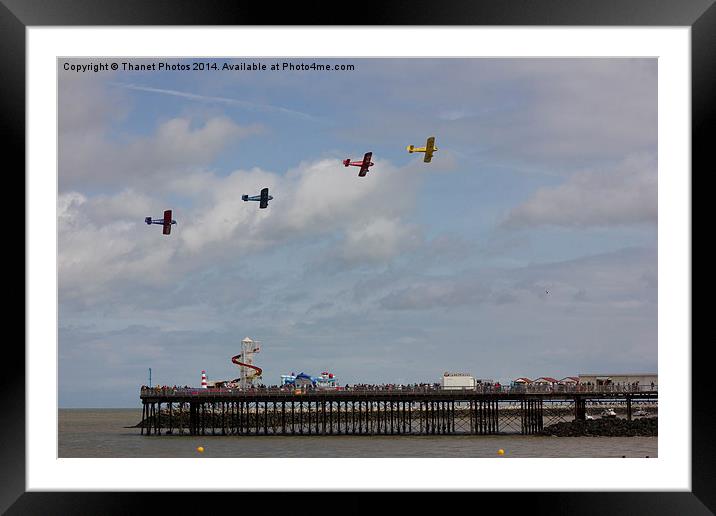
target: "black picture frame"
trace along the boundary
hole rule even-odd
[[[712,146],[707,134],[715,125],[716,61],[716,7],[712,0],[463,0],[436,3],[419,0],[409,2],[368,0],[357,4],[268,3],[220,0],[202,2],[183,0],[0,0],[0,91],[0,116],[6,159],[13,155],[16,170],[25,169],[25,28],[34,26],[137,25],[343,25],[352,20],[368,25],[501,25],[524,26],[554,25],[573,26],[683,26],[691,28],[692,118],[692,169],[707,174],[707,157]],[[476,510],[487,510],[486,497],[514,512],[527,510],[531,514],[712,514],[716,509],[716,440],[712,436],[714,388],[709,369],[708,343],[702,341],[691,347],[692,365],[692,490],[688,492],[622,492],[508,493],[472,493],[453,497],[452,503],[467,503]],[[238,495],[217,493],[25,492],[25,347],[8,340],[4,357],[7,364],[12,364],[12,375],[2,377],[2,398],[0,511],[14,514],[143,514],[158,502],[161,513],[207,512],[216,502],[232,504]],[[379,494],[354,492],[340,498],[343,513],[374,511]],[[271,493],[271,506],[301,509],[308,493]],[[423,508],[424,494],[414,493],[402,499],[400,511]],[[24,189],[24,181],[17,188]]]

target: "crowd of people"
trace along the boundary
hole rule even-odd
[[[637,392],[641,390],[655,390],[656,386],[653,382],[648,386],[640,386],[639,381],[631,383],[595,384],[591,382],[564,384],[549,384],[539,383],[503,385],[498,382],[480,382],[473,388],[459,388],[456,390],[469,390],[483,393],[498,392],[506,393],[541,392]],[[251,385],[244,390],[257,393],[266,392],[293,392],[297,389],[308,392],[324,390],[333,390],[358,392],[395,391],[424,392],[445,390],[439,382],[433,383],[396,383],[370,384],[364,383],[339,385],[329,388],[318,386],[314,384],[296,385],[291,384],[281,385],[267,385],[261,384]],[[154,387],[143,385],[141,389],[142,393],[150,392],[160,394],[178,394],[188,391],[196,391],[199,387],[158,385]],[[209,387],[210,391],[227,391],[240,390],[238,386],[232,384],[231,386]]]
[[[444,389],[438,381],[434,383],[411,383],[407,384],[397,383],[371,384],[364,383],[339,385],[332,387],[319,386],[311,383],[298,385],[291,384],[281,385],[275,385],[253,384],[244,389],[232,384],[208,387],[208,391],[226,391],[241,390],[258,393],[265,392],[292,392],[299,389],[305,392],[311,392],[325,390],[360,392],[393,391],[420,392],[439,391]],[[200,387],[158,385],[154,387],[144,385],[140,388],[143,393],[147,391],[159,394],[179,394],[183,392],[201,389]],[[498,392],[503,388],[499,383],[492,384],[481,384],[474,390]]]
[[[622,382],[603,384],[596,384],[592,382],[586,382],[581,384],[577,384],[578,390],[591,391],[622,392],[637,392],[641,390],[649,390],[653,391],[657,388],[653,380],[648,386],[640,384],[639,380],[634,382]]]
[[[361,383],[352,385],[346,384],[343,390],[352,391],[391,391],[395,390],[424,391],[439,390],[442,386],[438,383],[428,383],[396,384],[392,383],[378,384],[368,384]]]

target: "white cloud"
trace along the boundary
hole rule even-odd
[[[148,228],[143,221],[143,214],[149,215],[144,209],[149,204],[144,196],[125,190],[115,196],[104,196],[90,200],[75,192],[62,193],[58,198],[58,280],[61,293],[75,299],[82,299],[88,296],[104,293],[118,287],[125,288],[134,283],[158,284],[166,281],[169,272],[168,265],[176,250],[175,240],[167,239],[157,239],[157,227]]]
[[[271,194],[276,197],[275,187],[279,175],[257,169],[248,171],[236,171],[224,178],[212,177],[205,188],[203,198],[185,218],[186,221],[177,236],[190,251],[197,252],[211,245],[224,248],[234,243],[241,248],[251,250],[266,240],[265,235],[259,234],[258,230],[262,220],[272,215],[273,201],[266,210],[258,210],[258,203],[241,201],[242,194],[256,195],[262,187],[268,187]]]
[[[345,231],[348,245],[368,236],[383,233],[387,242],[399,237],[399,223],[395,220],[413,205],[417,181],[407,181],[410,170],[393,167],[389,162],[378,161],[365,178],[358,178],[354,169],[346,169],[336,159],[324,159],[313,162],[306,162],[282,175],[257,169],[235,171],[225,178],[214,178],[209,182],[212,192],[205,191],[204,206],[199,206],[193,219],[182,232],[182,238],[190,250],[196,251],[209,245],[233,239],[242,247],[259,246]],[[256,195],[262,187],[267,187],[274,198],[267,209],[261,211],[255,203],[241,201],[242,194]]]
[[[553,309],[567,310],[574,308],[574,301],[580,301],[586,311],[609,313],[617,309],[652,308],[656,303],[656,250],[636,248],[560,262],[527,265],[522,267],[464,270],[438,276],[424,274],[410,275],[394,273],[388,278],[379,278],[374,282],[355,286],[361,289],[360,300],[379,304],[389,310],[424,310],[442,307],[476,306],[485,303],[497,305],[520,305],[544,308],[547,304]]]
[[[492,292],[478,280],[472,280],[464,281],[452,278],[443,278],[427,281],[392,292],[380,300],[380,306],[392,310],[420,310],[441,307],[453,307],[479,304],[488,300]]]
[[[406,225],[397,219],[381,218],[376,218],[363,225],[350,228],[346,231],[346,236],[341,249],[342,258],[358,262],[389,259],[409,249],[414,249],[422,240],[419,230],[415,227]]]
[[[125,141],[108,138],[102,130],[74,131],[60,131],[59,162],[60,189],[64,190],[79,186],[85,188],[95,185],[113,185],[148,186],[177,177],[177,172],[193,172],[211,162],[228,145],[263,131],[262,126],[256,125],[241,126],[224,116],[216,116],[204,120],[198,125],[188,117],[171,118],[158,125],[154,133],[147,136],[137,136]]]
[[[101,80],[94,74],[67,73],[59,70],[61,78],[58,82],[58,126],[60,136],[77,135],[104,134],[109,123],[121,120],[126,114],[129,101],[122,90],[108,91]],[[114,75],[111,71],[107,74]]]
[[[89,198],[76,192],[66,192],[59,196],[59,266],[61,291],[75,298],[92,294],[101,295],[140,285],[157,285],[180,279],[188,272],[214,264],[235,261],[265,249],[282,248],[307,239],[338,236],[337,247],[327,253],[337,259],[387,261],[421,240],[416,227],[403,224],[400,219],[412,206],[418,181],[406,181],[412,171],[395,167],[387,162],[378,162],[366,178],[358,178],[353,169],[345,169],[337,159],[303,163],[297,168],[280,175],[259,169],[238,170],[224,177],[207,174],[198,175],[188,183],[203,186],[187,208],[174,206],[174,217],[178,222],[168,237],[161,234],[159,226],[148,227],[143,223],[144,216],[159,216],[162,210],[173,207],[129,188],[114,195],[102,195]],[[267,209],[258,209],[258,203],[241,201],[242,194],[256,194],[262,187],[268,187],[274,198]],[[187,184],[169,182],[164,189],[163,196],[174,187],[188,194]]]
[[[213,162],[226,147],[236,148],[236,142],[265,131],[265,126],[258,124],[239,124],[227,116],[219,114],[180,115],[166,114],[157,119],[156,126],[146,134],[133,134],[133,128],[121,127],[120,122],[127,116],[135,117],[132,108],[132,99],[125,88],[109,88],[106,81],[118,74],[112,71],[108,77],[91,74],[72,74],[60,72],[58,103],[59,124],[58,139],[58,174],[60,191],[98,189],[117,187],[146,188],[200,171]]]
[[[503,224],[509,227],[526,227],[542,225],[571,226],[611,226],[644,223],[657,223],[658,205],[657,163],[653,156],[645,154],[630,157],[609,170],[590,170],[576,173],[559,186],[540,188],[525,202],[511,211]]]

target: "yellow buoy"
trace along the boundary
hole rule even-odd
[[[505,453],[503,449],[500,449],[497,451],[498,455],[504,455],[504,453]]]
[[[202,446],[200,446],[196,448],[197,451],[201,453],[205,452],[204,451],[204,447]]]

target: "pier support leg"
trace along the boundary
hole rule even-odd
[[[364,417],[363,402],[359,401],[358,404],[358,434],[361,435],[363,434],[363,425]]]
[[[579,420],[583,421],[586,420],[586,401],[584,398],[577,396],[579,397],[575,397],[575,420]]]
[[[455,434],[455,402],[451,400],[450,405],[450,413],[451,433]]]
[[[281,406],[281,434],[284,435],[286,434],[286,406],[285,401],[282,401]]]
[[[537,412],[537,432],[538,434],[542,432],[543,428],[544,420],[544,413],[543,400],[539,398],[538,403]]]
[[[333,401],[329,401],[329,424],[330,422],[329,428],[329,432],[332,436],[333,432],[333,405],[334,405]]]
[[[412,435],[412,407],[413,403],[411,400],[408,405],[408,433]]]
[[[267,401],[264,401],[264,435],[268,435],[268,405]]]
[[[307,419],[308,423],[307,424],[308,434],[311,435],[312,433],[312,424],[311,420],[312,404],[309,400],[307,406]]]

